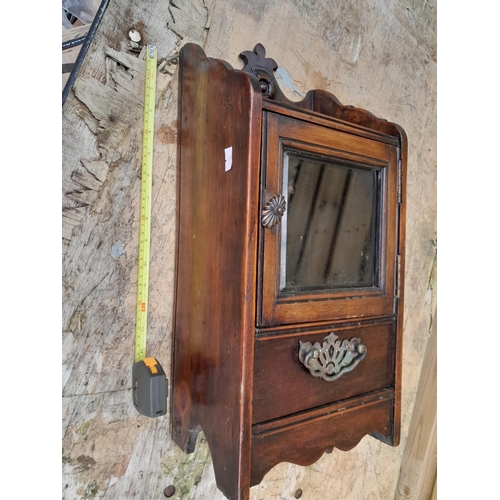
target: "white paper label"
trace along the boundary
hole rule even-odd
[[[224,152],[225,154],[225,170],[226,172],[230,170],[232,167],[232,147],[228,147],[230,148],[225,148]]]

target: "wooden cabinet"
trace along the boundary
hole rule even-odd
[[[399,443],[400,418],[405,206],[406,139],[403,129],[360,109],[341,105],[333,95],[321,90],[310,91],[301,102],[290,102],[281,92],[273,74],[277,66],[260,44],[241,55],[246,64],[243,71],[233,69],[224,61],[208,58],[198,46],[188,43],[181,49],[179,85],[178,213],[172,373],[171,428],[173,439],[186,452],[194,451],[198,432],[203,429],[211,452],[218,487],[231,500],[249,498],[249,487],[259,483],[270,469],[282,460],[308,466],[331,448],[352,449],[366,433],[394,446]]]

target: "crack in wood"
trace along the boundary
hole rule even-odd
[[[90,393],[71,394],[69,395],[65,394],[61,397],[66,398],[74,398],[91,396],[95,396],[105,394],[112,394],[116,393],[129,391],[129,393],[132,389],[132,386],[120,389],[115,389],[111,390],[101,391]]]
[[[171,17],[174,24],[176,23],[176,21],[172,11],[171,6],[175,7],[175,8],[179,9],[179,7],[172,1],[174,0],[170,0],[169,2],[168,11]],[[167,26],[168,28],[168,24],[167,22]]]
[[[180,40],[184,40],[184,37],[179,30],[172,25],[172,23],[167,22],[166,25],[166,27],[174,33],[174,34],[178,36]]]

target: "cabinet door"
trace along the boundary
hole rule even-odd
[[[267,326],[318,321],[387,316],[394,314],[397,225],[397,172],[398,148],[392,143],[363,136],[362,131],[353,129],[353,133],[265,111],[263,133],[261,212],[261,258],[259,274],[258,326]]]

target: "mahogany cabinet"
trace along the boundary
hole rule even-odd
[[[400,441],[402,331],[405,222],[406,137],[403,129],[364,110],[342,105],[332,94],[321,90],[311,90],[301,102],[290,102],[281,92],[275,78],[276,62],[266,57],[262,44],[240,55],[247,65],[238,71],[222,60],[207,58],[200,47],[188,43],[181,49],[179,83],[177,240],[173,342],[171,417],[171,436],[185,452],[194,452],[198,431],[203,430],[211,452],[218,488],[231,500],[249,499],[249,487],[258,484],[272,467],[283,461],[307,466],[331,449],[351,450],[367,433],[395,447]]]

